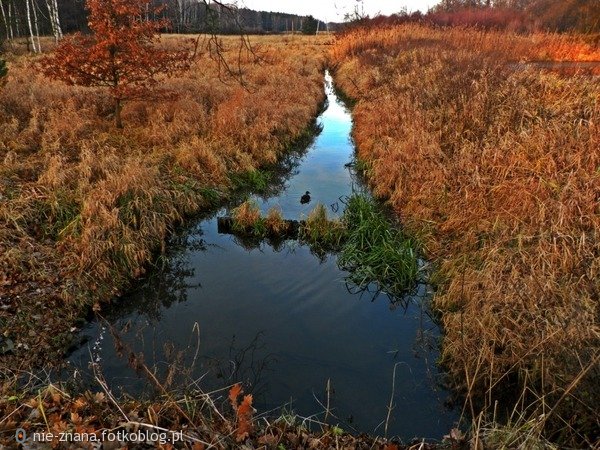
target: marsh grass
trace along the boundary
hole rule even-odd
[[[262,193],[266,191],[272,178],[272,174],[266,170],[257,169],[239,173],[235,173],[230,176],[230,178],[233,184],[234,188],[238,190],[249,191],[256,193]]]
[[[479,397],[484,408],[493,408],[498,393],[509,385],[527,393],[527,402],[542,398],[544,404],[530,411],[524,421],[544,412],[543,405],[558,405],[551,417],[543,421],[542,433],[562,439],[561,445],[591,445],[600,427],[600,418],[595,412],[600,401],[598,365],[588,370],[600,355],[599,301],[600,255],[598,194],[600,190],[599,78],[582,73],[567,76],[543,69],[517,70],[517,61],[560,60],[600,60],[598,46],[574,36],[546,34],[523,35],[458,28],[445,30],[409,25],[355,30],[337,41],[331,56],[336,85],[355,99],[353,135],[359,158],[371,164],[367,176],[376,196],[387,199],[411,236],[418,236],[427,259],[434,263],[437,288],[432,305],[441,312],[444,332],[442,363],[468,398]]]
[[[261,190],[271,181],[263,168],[275,166],[290,149],[289,144],[305,138],[324,99],[323,72],[327,38],[296,38],[286,41],[273,37],[253,38],[260,47],[262,64],[255,64],[255,56],[227,51],[238,47],[236,37],[221,39],[232,67],[241,64],[245,86],[221,72],[204,47],[200,47],[198,59],[188,73],[163,81],[160,86],[174,95],[146,102],[131,101],[123,109],[124,130],[115,130],[110,119],[110,100],[103,90],[76,87],[45,79],[37,69],[37,56],[10,55],[10,70],[0,96],[0,296],[22,305],[32,297],[32,312],[39,297],[55,311],[72,308],[73,313],[115,297],[133,277],[143,274],[146,265],[163,249],[166,237],[185,219],[223,201],[237,186]],[[2,310],[0,316],[7,323],[6,334],[31,346],[27,357],[50,355],[31,336],[21,335],[22,322]],[[175,50],[181,43],[181,36],[164,36],[162,45]],[[69,330],[69,322],[54,324]]]
[[[309,215],[301,228],[301,238],[320,253],[324,251],[334,251],[338,257],[338,266],[349,273],[348,280],[359,289],[365,289],[372,283],[377,283],[380,290],[395,298],[401,298],[411,291],[417,284],[419,272],[415,241],[403,233],[397,224],[392,223],[375,199],[367,195],[355,193],[345,200],[345,211],[340,219],[328,219],[326,207],[318,204]]]
[[[289,229],[289,224],[284,218],[281,209],[277,207],[271,207],[267,213],[264,221],[266,227],[269,232],[275,236],[285,234]]]
[[[333,251],[339,249],[345,239],[346,231],[342,222],[338,219],[329,219],[326,207],[321,204],[317,204],[309,214],[300,229],[300,239],[312,247],[321,251]]]
[[[236,232],[243,233],[251,233],[257,236],[263,236],[266,229],[264,224],[265,220],[261,217],[261,213],[257,203],[252,200],[246,200],[239,206],[232,210],[233,227]]]
[[[355,194],[347,199],[346,206],[342,220],[345,226],[345,238],[338,257],[339,266],[350,273],[350,280],[360,288],[366,288],[371,282],[376,281],[382,290],[392,296],[400,298],[415,287],[419,272],[418,262],[415,242],[407,236],[396,226],[392,225],[379,206],[374,200],[364,195]]]
[[[481,427],[477,430],[473,430],[473,435],[477,437],[477,441],[486,448],[502,450],[507,449],[540,450],[559,450],[559,446],[553,444],[542,436],[540,426],[543,426],[542,421],[533,417],[518,423],[498,423],[492,422]]]
[[[355,171],[361,175],[361,176],[365,176],[368,177],[370,171],[373,165],[369,162],[359,158],[355,159],[354,167]]]

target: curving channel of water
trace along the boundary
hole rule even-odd
[[[232,236],[218,233],[216,216],[202,219],[174,238],[164,268],[143,280],[108,313],[107,319],[125,344],[134,351],[143,353],[145,362],[164,375],[171,364],[190,368],[189,373],[206,392],[241,380],[253,395],[258,412],[272,411],[275,416],[283,410],[324,419],[323,408],[329,403],[328,421],[345,429],[382,435],[392,392],[392,376],[396,367],[392,410],[387,433],[407,440],[416,436],[439,439],[450,430],[458,418],[458,412],[446,406],[450,394],[441,387],[442,376],[435,363],[438,356],[439,329],[427,313],[428,288],[422,284],[414,296],[397,301],[386,296],[354,291],[345,281],[348,274],[337,267],[335,255],[313,255],[308,247],[289,241],[273,246],[266,243],[247,245]],[[341,198],[361,188],[352,168],[354,150],[350,135],[352,124],[350,113],[333,92],[330,75],[326,74],[325,85],[329,105],[318,119],[322,130],[303,155],[299,156],[280,189],[268,198],[255,197],[264,212],[274,205],[279,206],[287,219],[301,219],[319,202],[327,206],[332,214],[342,214]],[[89,341],[70,356],[69,362],[85,372],[91,358],[100,360],[104,376],[112,387],[138,393],[145,390],[145,385],[115,348],[114,337],[99,322],[92,322],[81,332]],[[300,199],[306,190],[311,192],[311,202],[302,205]]]

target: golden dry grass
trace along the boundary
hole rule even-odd
[[[243,230],[249,228],[253,227],[261,218],[261,213],[259,208],[256,202],[248,200],[243,202],[240,206],[236,207],[232,212],[232,217],[236,226]]]
[[[244,87],[224,72],[204,51],[189,73],[165,81],[163,87],[177,94],[175,99],[128,103],[123,110],[124,131],[115,130],[111,120],[111,100],[102,90],[73,87],[44,78],[36,68],[37,57],[9,55],[9,75],[6,85],[0,92],[0,296],[10,299],[37,296],[48,302],[58,291],[64,302],[95,302],[113,297],[130,277],[139,275],[175,224],[212,202],[230,188],[229,174],[248,171],[276,161],[294,140],[305,132],[324,98],[322,77],[328,38],[294,38],[252,38],[257,53],[241,52]],[[227,60],[236,70],[238,37],[224,38]],[[164,36],[162,46],[178,47],[181,37]],[[18,317],[4,315],[0,319],[9,331]],[[257,55],[262,59],[260,65],[254,62]]]
[[[413,234],[420,237],[428,257],[437,263],[435,307],[442,312],[444,332],[443,362],[471,395],[488,389],[485,399],[490,406],[508,379],[532,390],[536,405],[535,414],[550,413],[548,402],[559,402],[566,412],[558,419],[559,407],[543,420],[542,428],[551,422],[585,442],[600,425],[597,418],[600,340],[599,307],[600,285],[600,78],[587,75],[565,76],[536,69],[521,69],[512,62],[543,59],[600,60],[598,50],[572,37],[549,35],[524,36],[459,29],[435,30],[414,25],[383,29],[358,30],[339,39],[332,54],[337,85],[357,102],[354,111],[354,135],[360,157],[369,164],[368,177],[377,195],[387,198]]]
[[[289,228],[289,223],[284,219],[283,214],[280,208],[274,206],[269,209],[266,216],[265,221],[265,226],[270,232],[276,236],[280,235],[286,232]]]

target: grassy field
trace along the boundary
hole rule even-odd
[[[427,255],[437,266],[435,308],[441,312],[444,330],[443,363],[467,395],[469,412],[476,417],[481,409],[491,412],[508,387],[521,401],[515,411],[531,435],[546,432],[563,443],[578,442],[589,446],[600,428],[597,407],[600,402],[600,326],[598,322],[600,286],[600,80],[597,67],[582,73],[544,71],[522,64],[528,61],[600,61],[600,50],[574,37],[542,34],[525,36],[460,29],[439,30],[410,25],[377,29],[357,29],[337,39],[332,55],[337,86],[354,101],[355,140],[375,194],[388,200],[412,234],[418,237]]]
[[[252,37],[253,52],[241,52],[241,67],[237,67],[239,38],[224,38],[225,58],[233,70],[241,69],[243,84],[233,78],[203,50],[188,74],[166,80],[161,87],[175,94],[175,98],[127,103],[123,112],[125,130],[116,130],[111,119],[111,100],[103,90],[74,87],[48,80],[39,72],[39,58],[26,55],[7,55],[9,75],[0,95],[0,297],[6,307],[0,310],[1,348],[13,350],[21,364],[23,354],[40,362],[54,357],[52,350],[68,345],[73,320],[90,306],[115,297],[131,278],[141,275],[172,229],[185,218],[224,199],[234,184],[232,174],[252,174],[260,167],[276,162],[295,140],[304,135],[324,99],[322,74],[329,37]],[[161,44],[175,49],[184,37],[164,36]]]
[[[1,365],[11,376],[60,357],[83,313],[116,296],[132,278],[142,275],[175,226],[187,217],[223,201],[237,185],[267,183],[258,169],[277,161],[294,140],[304,135],[323,100],[322,73],[328,58],[338,87],[354,102],[354,136],[365,172],[376,195],[387,200],[435,267],[435,304],[444,325],[443,364],[466,395],[466,406],[476,425],[474,449],[481,434],[492,448],[530,448],[541,435],[566,444],[589,445],[597,438],[600,367],[600,235],[600,196],[599,69],[592,66],[577,74],[571,66],[557,72],[526,65],[528,61],[600,61],[600,50],[576,37],[538,34],[526,36],[461,29],[438,30],[409,25],[376,29],[357,29],[339,37],[331,49],[331,37],[253,37],[255,53],[242,53],[243,86],[203,53],[188,74],[165,81],[164,87],[177,94],[174,98],[126,104],[123,114],[125,130],[113,128],[110,98],[101,90],[72,87],[42,77],[37,56],[8,54],[9,78],[0,92],[0,335]],[[31,401],[31,408],[63,408],[56,422],[108,428],[120,420],[116,405],[102,396],[76,398],[51,387]],[[202,428],[211,417],[186,417],[168,393],[161,404],[140,406],[136,401],[122,407],[141,412],[140,420],[162,426],[185,423]],[[495,427],[493,411],[503,392],[515,392],[519,401],[509,422],[517,432]],[[284,426],[266,430],[288,446],[309,445]],[[0,412],[23,421],[27,410],[10,402],[0,402]],[[323,442],[356,444],[353,437],[339,435],[335,428],[324,430]],[[238,38],[224,38],[229,62],[236,68]],[[364,247],[344,255],[350,267],[367,258]],[[162,45],[177,48],[182,37],[164,36]],[[282,219],[275,210],[264,221],[274,229]],[[215,442],[236,428],[224,420]],[[7,382],[6,398],[24,395]],[[200,395],[197,408],[213,407],[206,396]],[[364,448],[399,448],[382,441]],[[361,230],[354,230],[350,243],[363,241]],[[314,229],[327,218],[315,211]],[[378,222],[367,228],[389,234]],[[242,212],[256,222],[255,211]],[[396,252],[399,243],[385,244]]]

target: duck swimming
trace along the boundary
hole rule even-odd
[[[300,200],[300,203],[303,204],[309,203],[311,199],[309,190],[308,192],[307,190],[306,193],[303,195],[302,196]]]

